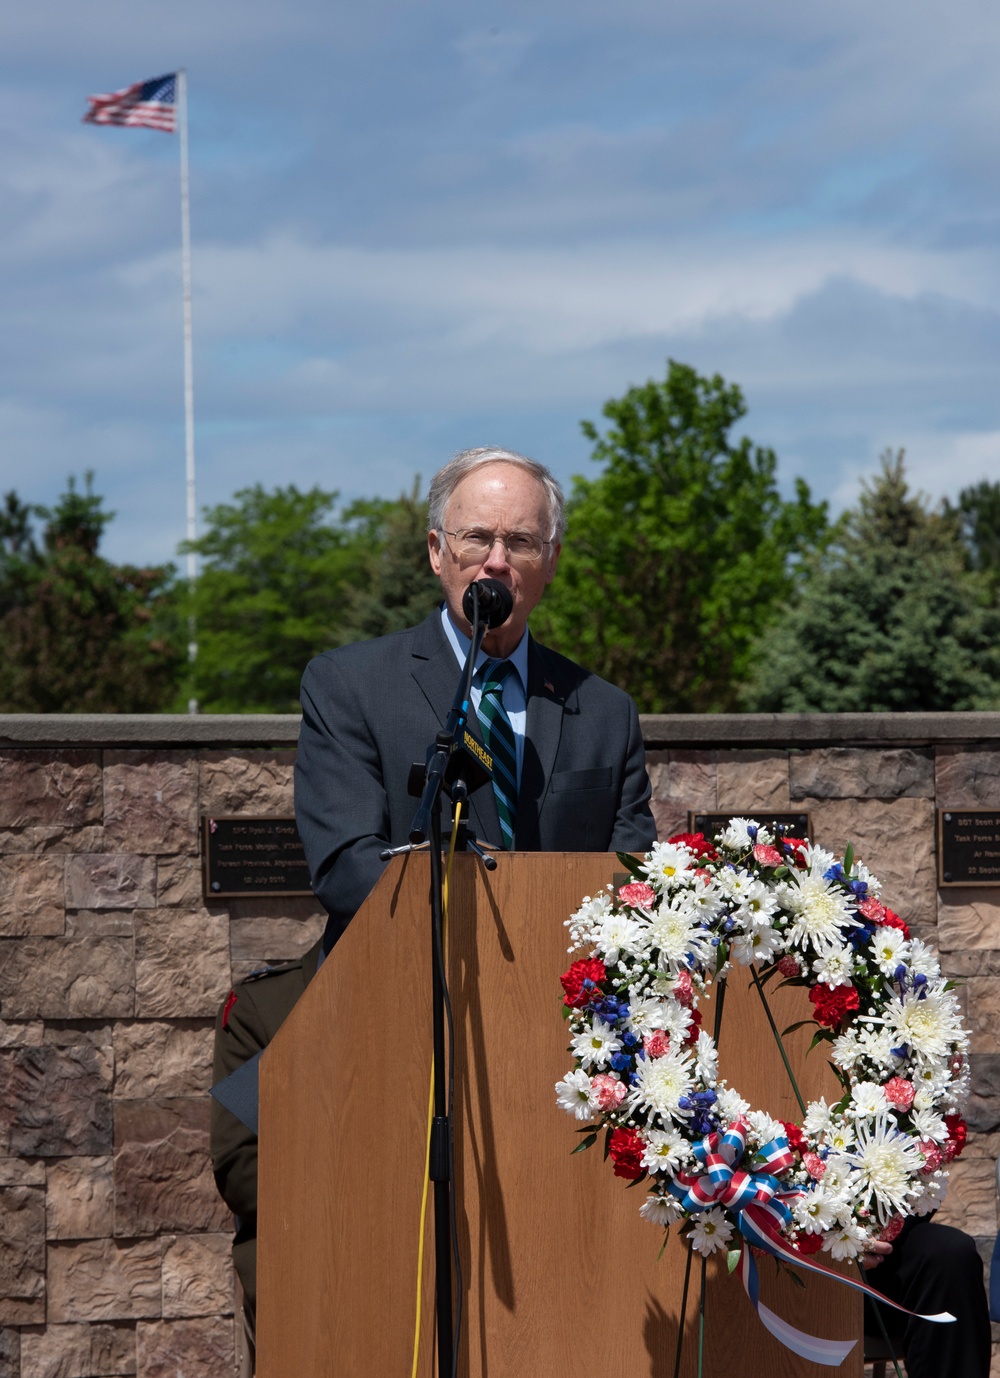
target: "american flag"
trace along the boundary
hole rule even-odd
[[[147,127],[172,133],[176,131],[176,73],[172,73],[134,84],[114,93],[88,97],[89,109],[83,117],[83,122],[115,125]]]

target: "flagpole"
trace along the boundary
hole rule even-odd
[[[189,544],[197,539],[197,519],[194,432],[190,217],[186,71],[181,67],[176,73],[178,117],[180,137],[180,173],[182,240],[182,265],[186,484],[186,539]],[[197,655],[196,626],[193,612],[189,620],[188,661],[193,668]],[[190,549],[187,556],[187,572],[189,592],[193,595],[197,574],[197,554]],[[187,710],[193,714],[199,711],[196,697],[190,697]]]

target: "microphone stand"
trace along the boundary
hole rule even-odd
[[[410,847],[393,849],[394,853],[419,847],[430,837],[432,960],[433,1084],[433,1111],[429,1157],[429,1178],[434,1185],[436,1325],[439,1378],[456,1376],[458,1331],[453,1323],[452,1253],[454,1214],[454,1146],[451,1107],[453,1079],[454,1034],[447,988],[443,941],[443,884],[441,816],[439,802],[442,789],[449,791],[454,805],[466,805],[470,792],[492,777],[492,762],[466,730],[475,664],[487,627],[481,619],[477,584],[472,584],[472,641],[455,697],[445,725],[428,751],[422,798],[409,830]],[[488,855],[460,822],[460,848],[472,850],[490,870],[496,869],[496,859]],[[454,1261],[459,1280],[458,1312],[461,1317],[461,1276],[456,1237]],[[447,1016],[451,1060],[447,1074],[445,1058],[445,1022]]]

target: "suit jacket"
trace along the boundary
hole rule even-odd
[[[406,792],[410,765],[422,759],[451,710],[460,671],[437,610],[416,628],[329,651],[313,660],[303,676],[301,694],[303,716],[295,772],[296,817],[316,893],[331,915],[333,936],[338,937],[382,873],[380,849],[405,843],[418,802]],[[515,823],[516,849],[555,851],[646,851],[656,839],[636,705],[627,694],[557,653],[530,640],[525,743]],[[470,796],[470,825],[480,840],[501,846],[499,820],[493,790],[488,784]],[[467,725],[475,736],[480,734],[474,714]]]

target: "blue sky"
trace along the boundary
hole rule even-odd
[[[171,558],[185,527],[177,139],[157,132],[81,125],[86,98],[185,65],[189,75],[199,505],[220,502],[250,483],[337,487],[345,498],[401,491],[464,446],[503,443],[545,460],[562,480],[594,469],[578,424],[631,385],[663,374],[668,355],[741,385],[750,410],[740,431],[777,450],[784,485],[800,474],[837,508],[851,501],[884,446],[906,446],[912,482],[935,498],[1000,472],[1000,10],[980,0],[805,5],[785,0],[602,4],[368,1],[363,7],[308,0],[172,0],[35,0],[0,16],[0,487],[46,502],[88,467],[117,515],[104,544],[112,558],[142,562]]]

